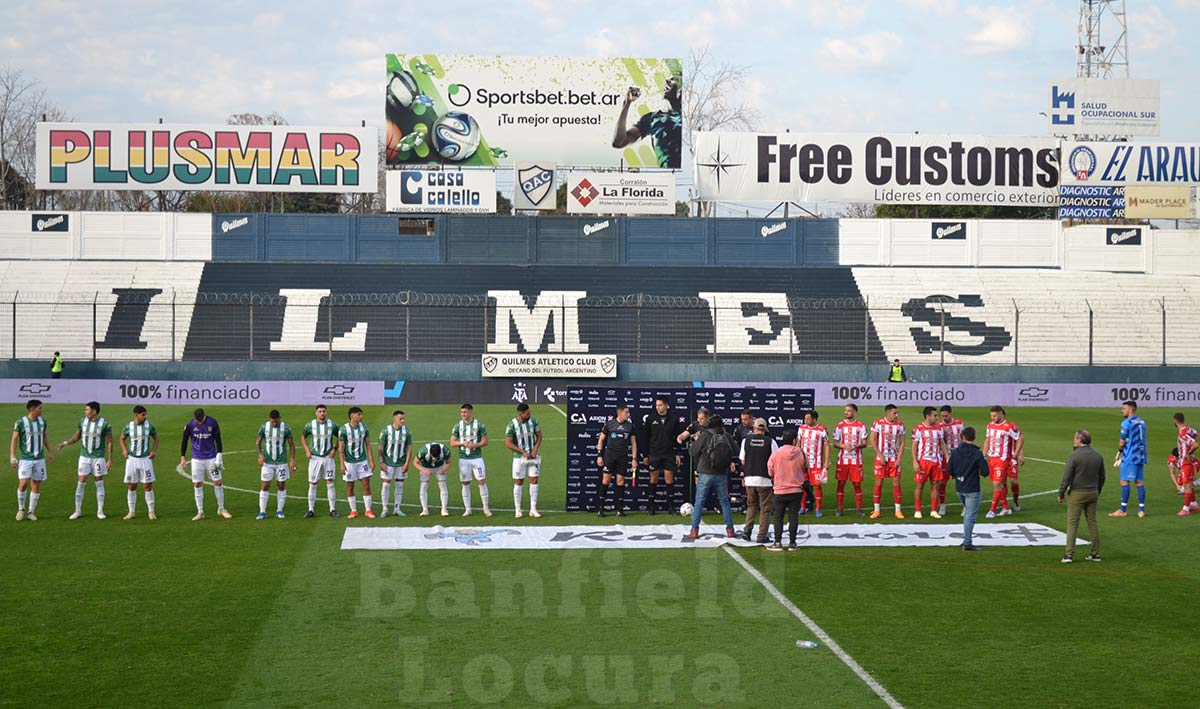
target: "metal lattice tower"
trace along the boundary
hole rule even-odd
[[[1126,4],[1125,0],[1081,0],[1078,29],[1077,60],[1077,76],[1084,78],[1130,78],[1128,52]]]

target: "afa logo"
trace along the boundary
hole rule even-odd
[[[448,539],[454,542],[468,546],[478,546],[492,542],[492,537],[500,534],[513,535],[519,535],[520,531],[509,529],[484,529],[462,528],[424,535],[425,539],[433,540]]]

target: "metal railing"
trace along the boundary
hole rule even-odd
[[[102,294],[0,293],[0,356],[15,360],[41,360],[57,349],[70,360],[473,361],[483,352],[586,352],[617,355],[621,362],[880,363],[898,355],[907,363],[940,364],[1200,365],[1200,336],[1192,324],[1200,304],[1191,300],[1113,298],[1103,303],[1065,298],[994,301],[972,296],[935,296],[883,303],[856,298],[799,298],[782,296],[763,302],[726,293],[716,300],[638,293],[511,305],[484,295],[403,292],[324,294],[320,291],[287,291],[283,294],[233,293],[189,293],[130,288]]]

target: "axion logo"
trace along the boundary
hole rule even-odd
[[[785,230],[787,226],[787,222],[781,222],[771,225],[764,225],[761,229],[761,236],[765,238],[771,235],[779,232]]]
[[[586,207],[600,194],[592,184],[585,177],[571,192],[571,194],[581,206]]]
[[[221,224],[221,229],[222,233],[227,233],[231,231],[247,225],[249,222],[249,217],[243,217],[238,219],[223,221]]]
[[[610,228],[610,223],[609,219],[604,221],[591,224],[587,224],[583,226],[583,236],[589,236],[600,231]]]

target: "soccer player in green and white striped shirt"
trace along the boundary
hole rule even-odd
[[[392,423],[382,429],[379,439],[379,466],[382,482],[382,502],[383,506],[382,517],[388,517],[389,493],[394,483],[395,487],[393,514],[397,516],[405,516],[401,508],[404,484],[413,454],[412,447],[412,436],[405,424],[405,415],[402,410],[393,411]]]
[[[46,478],[46,462],[53,462],[54,457],[48,450],[47,424],[42,415],[42,402],[38,400],[29,400],[26,405],[27,415],[16,421],[10,444],[10,463],[18,472],[18,509],[16,520],[37,520],[35,512],[40,496],[40,485]],[[25,510],[27,490],[29,502],[28,515]]]
[[[508,423],[505,435],[505,446],[513,452],[512,474],[514,482],[513,493],[516,519],[522,518],[522,492],[524,480],[528,476],[530,483],[530,516],[536,518],[542,517],[537,509],[538,493],[538,478],[541,460],[539,453],[542,437],[540,426],[532,416],[528,404],[523,402],[517,405],[517,416]]]
[[[419,497],[422,509],[420,516],[424,517],[429,516],[428,505],[428,484],[431,476],[435,476],[440,490],[441,509],[441,517],[449,517],[448,505],[449,497],[446,480],[446,470],[448,466],[450,455],[450,449],[440,442],[431,442],[424,445],[413,461],[420,475]]]
[[[75,511],[68,519],[74,520],[82,517],[82,507],[88,476],[93,477],[95,482],[97,505],[97,519],[105,519],[104,509],[105,495],[104,476],[111,470],[112,442],[112,429],[108,421],[100,416],[101,405],[93,400],[85,406],[84,416],[77,425],[77,430],[70,438],[59,443],[55,450],[59,450],[76,442],[82,442],[77,469],[78,480],[75,496]]]
[[[365,507],[364,515],[372,520],[375,516],[372,507],[372,499],[370,485],[371,478],[375,464],[369,429],[366,424],[362,422],[363,410],[356,406],[348,410],[349,423],[343,425],[339,432],[339,456],[343,473],[343,478],[347,486],[347,495],[350,508],[349,520],[357,517],[357,502],[354,492],[354,482],[361,482]]]
[[[452,428],[450,446],[459,450],[459,470],[465,511],[463,516],[469,516],[472,512],[470,485],[472,476],[477,480],[484,514],[488,517],[492,516],[489,504],[489,494],[486,479],[486,470],[481,449],[488,444],[488,437],[486,428],[482,422],[474,418],[473,405],[465,402],[460,408],[460,420]]]
[[[154,484],[155,478],[153,463],[159,444],[159,438],[155,427],[147,419],[147,411],[144,406],[138,405],[133,408],[134,420],[123,428],[120,440],[123,454],[126,460],[124,481],[127,485],[127,500],[128,512],[124,519],[129,520],[135,516],[137,484],[142,484],[150,520],[156,520]]]
[[[309,489],[308,494],[308,510],[304,516],[306,519],[314,517],[314,512],[318,482],[323,478],[326,484],[326,490],[330,517],[340,517],[336,507],[336,493],[334,483],[336,472],[334,458],[338,445],[339,425],[327,417],[327,407],[323,404],[315,406],[314,417],[304,428],[301,439],[306,455],[309,459],[308,472]]]
[[[283,520],[286,497],[286,483],[289,477],[289,472],[296,470],[294,436],[289,425],[281,420],[281,416],[278,410],[272,409],[266,422],[260,427],[256,440],[261,481],[258,520],[266,519],[266,509],[270,494],[270,483],[275,480],[277,489],[277,506],[276,517]]]

